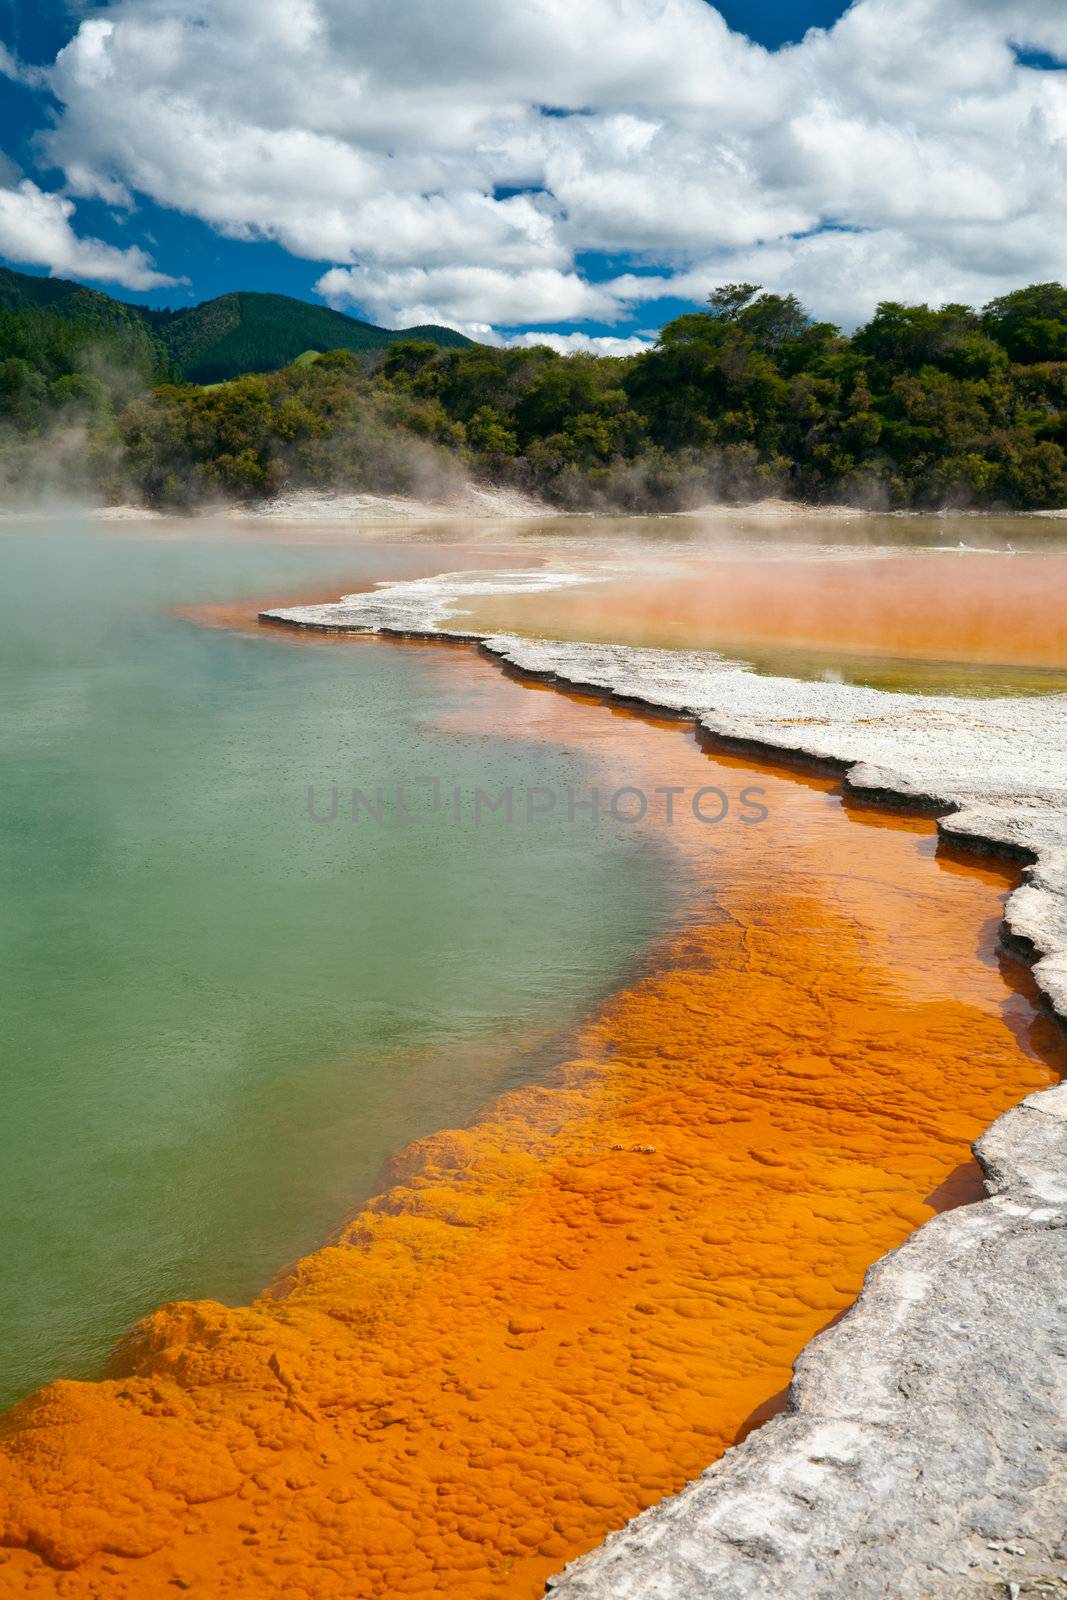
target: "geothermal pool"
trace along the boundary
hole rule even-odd
[[[534,1597],[561,1563],[692,1477],[774,1407],[799,1348],[855,1299],[866,1267],[936,1211],[980,1192],[968,1144],[998,1113],[1063,1070],[1062,1038],[1038,1007],[1025,969],[998,953],[998,916],[1014,870],[939,849],[932,822],[845,804],[831,780],[714,753],[686,727],[512,679],[465,647],[254,634],[252,597],[350,590],[374,580],[496,561],[490,546],[261,544],[217,530],[199,540],[30,528],[0,537],[6,602],[4,873],[9,1148],[3,1164],[12,1309],[2,1330],[13,1394],[56,1375],[97,1376],[108,1347],[134,1318],[175,1297],[118,1350],[105,1381],[46,1390],[8,1418],[0,1476],[7,1511],[0,1594],[162,1596],[202,1583],[218,1595]],[[352,788],[414,786],[429,774],[464,800],[399,821],[345,818]],[[588,520],[566,549],[566,560],[598,558]],[[627,799],[567,814],[595,790]],[[472,812],[477,789],[515,808]]]
[[[190,1295],[246,1300],[286,1263],[322,1241],[377,1184],[384,1159],[415,1136],[469,1117],[493,1094],[526,1077],[555,1037],[624,977],[635,954],[665,924],[677,877],[664,841],[609,825],[579,833],[536,824],[509,830],[502,816],[423,817],[417,830],[350,820],[350,788],[409,784],[412,808],[425,796],[420,774],[466,789],[587,784],[591,763],[579,748],[447,731],[475,690],[435,652],[387,647],[346,655],[205,629],[171,613],[185,604],[449,566],[448,552],[261,545],[229,535],[150,540],[37,525],[0,533],[0,725],[4,778],[0,801],[0,998],[6,1083],[0,1130],[0,1197],[9,1283],[0,1312],[0,1391],[7,1402],[52,1377],[94,1374],[118,1332],[164,1300]],[[347,810],[334,825],[309,819],[308,786],[327,815],[332,785],[344,786]]]

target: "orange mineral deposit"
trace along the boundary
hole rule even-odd
[[[1025,972],[997,958],[997,923],[1011,872],[938,854],[932,823],[845,808],[830,782],[706,754],[690,731],[510,681],[472,653],[439,652],[436,670],[463,675],[471,693],[463,714],[472,730],[581,745],[613,784],[760,787],[769,820],[704,825],[687,809],[646,821],[688,865],[691,892],[672,932],[579,1030],[550,1080],[507,1094],[470,1127],[428,1137],[398,1156],[390,1188],[248,1308],[186,1303],[161,1308],[122,1343],[105,1382],[53,1384],[9,1412],[2,1427],[0,1596],[172,1600],[177,1592],[228,1600],[533,1599],[563,1563],[701,1471],[768,1409],[803,1345],[856,1298],[865,1268],[929,1217],[944,1195],[974,1196],[965,1167],[972,1139],[1008,1106],[1054,1079],[1059,1037],[1035,1007]]]

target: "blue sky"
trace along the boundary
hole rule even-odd
[[[0,38],[10,55],[0,86],[0,145],[9,164],[0,191],[0,251],[11,266],[77,278],[150,305],[180,305],[242,287],[320,299],[391,325],[433,317],[497,339],[533,330],[625,340],[650,337],[667,318],[700,301],[714,283],[742,276],[800,292],[818,314],[853,323],[888,291],[909,298],[981,298],[1036,277],[1059,276],[1065,186],[1067,9],[1059,0],[990,0],[977,20],[966,0],[857,0],[846,20],[839,0],[669,0],[666,18],[659,0],[583,0],[582,15],[557,0],[451,0],[215,0],[198,14],[191,0],[0,0]]]

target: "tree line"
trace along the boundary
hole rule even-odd
[[[377,352],[334,351],[271,373],[245,376],[208,388],[175,382],[149,333],[60,319],[40,310],[0,313],[0,454],[8,484],[31,483],[38,444],[74,429],[81,452],[63,458],[79,489],[163,508],[190,509],[214,499],[256,499],[299,486],[425,494],[469,476],[527,490],[565,508],[648,512],[769,494],[895,509],[978,508],[1032,509],[1067,505],[1067,288],[1051,282],[1006,294],[979,310],[958,303],[935,309],[886,301],[853,335],[811,318],[796,298],[737,283],[716,288],[705,307],[665,325],[654,348],[635,356],[560,355],[545,347],[449,349],[409,339]]]

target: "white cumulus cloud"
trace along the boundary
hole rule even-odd
[[[58,194],[43,191],[28,178],[14,186],[0,188],[0,254],[15,263],[46,266],[54,276],[65,274],[119,284],[130,289],[141,290],[174,284],[176,280],[157,271],[144,251],[136,246],[121,249],[92,238],[79,237],[69,221],[75,209],[74,202]]]
[[[565,333],[536,331],[513,335],[502,342],[509,348],[526,348],[546,346],[562,355],[583,352],[604,356],[623,357],[638,354],[653,347],[654,340],[636,335],[622,337],[609,335],[592,335],[581,332]]]
[[[811,30],[800,44],[770,53],[732,31],[706,0],[349,0],[116,0],[81,24],[47,75],[62,111],[43,143],[70,193],[122,205],[140,193],[238,238],[275,240],[294,255],[329,265],[318,286],[327,299],[394,326],[427,320],[511,329],[585,319],[609,322],[656,295],[701,298],[714,283],[743,276],[799,291],[817,314],[853,322],[885,294],[983,299],[1025,280],[1067,275],[1067,73],[1025,67],[1016,53],[1033,49],[1067,62],[1067,4],[1062,0],[857,0],[832,30]],[[641,269],[591,283],[588,254],[598,252]]]
[[[361,308],[388,327],[403,327],[435,320],[468,332],[495,323],[513,326],[520,323],[601,319],[617,315],[618,300],[604,288],[586,281],[577,272],[535,267],[517,271],[478,265],[441,267],[377,267],[333,268],[321,277],[314,287],[330,304],[340,309]]]

